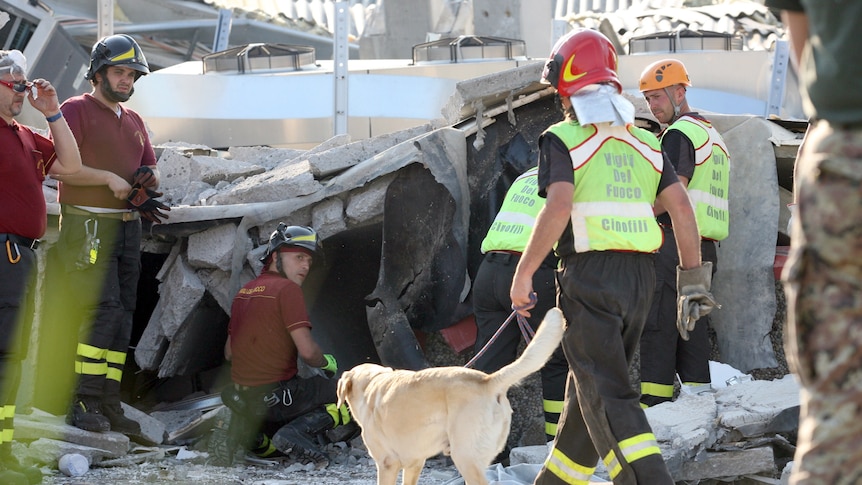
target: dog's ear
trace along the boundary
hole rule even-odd
[[[342,374],[337,384],[337,407],[341,407],[347,399],[352,387],[351,372],[349,371]]]

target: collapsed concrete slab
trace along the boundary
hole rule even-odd
[[[15,422],[15,437],[17,441],[28,442],[36,441],[41,439],[66,442],[93,449],[93,451],[87,452],[85,456],[112,458],[121,456],[126,454],[130,447],[130,439],[121,433],[109,432],[100,433],[87,431],[65,424],[63,416],[56,416],[35,411],[29,415],[17,415]],[[60,447],[60,451],[67,452],[66,448]]]

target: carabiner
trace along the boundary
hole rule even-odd
[[[6,250],[8,259],[11,264],[15,264],[19,262],[21,258],[21,255],[17,244],[8,239],[6,241]],[[14,247],[14,251],[17,256],[13,257],[12,252],[12,247]]]

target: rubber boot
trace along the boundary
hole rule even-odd
[[[317,469],[328,467],[330,460],[320,447],[317,440],[319,434],[333,427],[335,420],[323,409],[310,412],[295,419],[279,429],[272,438],[272,442],[278,450],[287,456],[304,464],[313,463]]]
[[[101,401],[97,397],[78,395],[73,402],[70,410],[66,416],[66,423],[87,431],[98,432],[110,431],[111,424],[108,418],[103,415],[101,408]]]

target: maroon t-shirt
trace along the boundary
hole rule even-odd
[[[51,140],[14,121],[9,125],[0,117],[0,195],[0,233],[9,233],[37,240],[44,234],[47,223],[46,203],[42,189],[42,183],[56,157],[54,146]]]
[[[229,328],[231,343],[232,364],[231,375],[233,382],[247,386],[259,386],[293,378],[297,373],[297,349],[289,331],[304,327],[311,328],[302,291],[300,286],[274,272],[265,272],[241,288],[233,300]]]
[[[121,113],[119,117],[114,111],[89,94],[69,98],[62,104],[61,109],[77,141],[83,164],[90,167],[113,172],[131,183],[134,172],[143,165],[156,165],[156,159],[145,124],[138,114],[120,105]],[[116,199],[107,185],[89,186],[76,186],[60,182],[59,187],[59,202],[66,204],[118,209],[128,209],[127,201]]]

